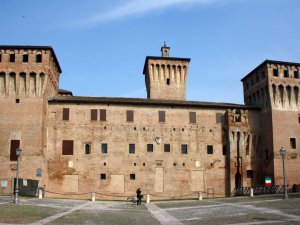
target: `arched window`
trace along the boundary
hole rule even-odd
[[[41,52],[38,52],[36,55],[36,61],[37,63],[41,63],[42,61],[42,56]]]
[[[91,154],[91,145],[89,144],[85,144],[85,154]]]

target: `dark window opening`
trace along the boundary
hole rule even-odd
[[[103,165],[106,166],[106,162],[104,162]]]
[[[299,71],[294,71],[294,78],[299,78]],[[0,54],[0,56],[1,56],[1,55]]]
[[[292,149],[296,149],[296,138],[290,138],[290,148]]]
[[[16,54],[12,53],[10,55],[10,62],[15,62],[15,55]]]
[[[253,170],[247,170],[247,178],[253,178],[254,176]]]
[[[227,155],[227,149],[226,145],[223,145],[222,149],[222,153],[223,155]]]
[[[213,154],[213,146],[211,145],[207,145],[207,154]]]
[[[134,120],[134,111],[132,110],[127,110],[127,122],[133,122]]]
[[[188,149],[186,144],[182,144],[181,147],[181,153],[183,154],[187,154],[188,153]]]
[[[36,56],[36,61],[37,63],[41,63],[42,61],[42,54],[40,53],[39,52]]]
[[[16,99],[16,103],[20,103],[20,99]]]
[[[10,149],[10,161],[17,161],[17,157],[18,158],[16,154],[16,149],[20,147],[20,140],[11,140]]]
[[[216,123],[222,123],[222,113],[216,113]]]
[[[235,122],[241,122],[241,115],[237,114],[235,116]]]
[[[62,155],[73,155],[73,140],[63,140],[62,143]]]
[[[268,160],[269,160],[269,153],[268,149],[265,149],[265,159]]]
[[[130,174],[130,180],[135,180],[136,178],[135,174]]]
[[[129,154],[135,154],[135,144],[129,144]]]
[[[182,163],[182,166],[185,166],[185,163]]]
[[[278,69],[273,69],[273,76],[278,77],[279,73],[278,75]]]
[[[23,62],[28,62],[28,54],[27,53],[23,53]]]
[[[147,164],[143,163],[143,167],[144,166]]]
[[[173,163],[173,166],[177,166],[177,163]]]
[[[2,55],[0,51],[0,62],[2,62]]]
[[[284,70],[284,77],[286,78],[290,77],[289,76],[288,70]]]
[[[168,77],[166,80],[166,84],[169,85],[170,85],[170,79]]]
[[[101,146],[101,153],[103,154],[107,154],[108,150],[107,152],[107,143],[102,143]]]
[[[106,121],[106,110],[104,109],[100,109],[100,121]]]
[[[100,174],[100,179],[102,180],[106,180],[106,174]]]
[[[165,122],[165,111],[159,111],[159,122]]]
[[[63,120],[69,120],[69,108],[63,108]]]
[[[164,152],[170,152],[170,144],[164,144]]]
[[[91,120],[93,121],[97,121],[97,109],[91,109]]]
[[[189,122],[192,123],[196,123],[196,112],[189,112]]]
[[[85,154],[91,154],[91,145],[89,144],[85,144]]]
[[[134,166],[136,166],[136,163],[134,163]]]
[[[147,152],[153,152],[153,144],[147,144]]]

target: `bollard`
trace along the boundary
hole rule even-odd
[[[96,197],[96,193],[94,192],[92,192],[91,195],[91,201],[95,201]]]
[[[250,197],[253,197],[254,196],[253,192],[253,188],[250,188]]]
[[[198,192],[198,200],[202,200],[202,193],[200,192]]]
[[[44,198],[43,197],[43,193],[42,189],[40,189],[38,190],[39,198],[40,199]]]
[[[147,194],[146,197],[146,203],[150,203],[150,194]]]

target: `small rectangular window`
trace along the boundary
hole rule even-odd
[[[12,53],[10,55],[10,62],[15,62],[15,55],[16,54]]]
[[[284,77],[286,78],[290,77],[289,76],[288,70],[284,70]]]
[[[216,123],[222,123],[222,113],[216,113]]]
[[[170,152],[170,144],[164,144],[164,152]]]
[[[26,62],[24,63],[28,62],[28,54],[24,53],[23,56],[23,62]]]
[[[153,144],[147,144],[147,152],[153,152]]]
[[[104,109],[100,109],[100,121],[106,121],[106,110]]]
[[[10,149],[10,161],[17,161],[17,157],[18,158],[16,154],[16,150],[19,146],[20,148],[20,140],[11,140]]]
[[[39,52],[36,56],[36,61],[37,63],[41,63],[42,61],[42,54],[40,53]]]
[[[223,155],[227,155],[227,146],[225,145],[222,146],[222,151]]]
[[[213,146],[211,145],[207,145],[207,154],[213,154]]]
[[[166,84],[169,85],[170,85],[170,79],[168,77],[166,80]]]
[[[63,140],[62,143],[62,155],[73,155],[73,140]]]
[[[103,154],[107,154],[107,143],[102,143],[101,148],[101,153]]]
[[[63,120],[64,120],[68,121],[69,119],[69,108],[63,108]]]
[[[100,180],[106,180],[106,175],[107,174],[104,173],[100,174]]]
[[[192,123],[196,123],[196,112],[189,112],[189,122]]]
[[[134,120],[134,111],[132,110],[127,110],[127,122],[133,122]]]
[[[159,122],[165,122],[165,111],[160,111],[158,112],[159,114]]]
[[[98,110],[96,109],[91,109],[91,120],[93,121],[97,121],[97,116],[98,112],[97,114]]]
[[[297,78],[298,80],[299,76],[299,71],[294,71],[294,78]],[[0,54],[0,56],[1,56],[1,55]]]
[[[135,144],[129,144],[129,154],[135,154]]]
[[[278,77],[278,69],[273,69],[273,76]]]
[[[247,178],[253,178],[253,170],[247,170]]]
[[[91,144],[85,144],[85,153],[86,155],[91,154]]]
[[[0,62],[2,62],[2,55],[0,51]]]
[[[296,138],[290,138],[290,148],[292,149],[296,149]]]
[[[181,147],[181,153],[183,154],[187,154],[188,153],[188,149],[186,144],[182,144]]]
[[[130,180],[135,180],[136,179],[135,174],[130,174]]]

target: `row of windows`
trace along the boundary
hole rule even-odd
[[[129,122],[134,122],[134,111],[132,110],[127,110],[126,113],[126,121]],[[62,120],[67,121],[70,119],[70,109],[68,108],[63,108]],[[158,114],[158,121],[162,123],[165,123],[166,121],[166,112],[164,111],[159,111]],[[197,119],[196,112],[189,112],[189,121],[192,125],[193,124],[197,122]],[[91,121],[98,121],[98,110],[96,109],[91,109]],[[104,109],[100,109],[99,112],[99,120],[102,121],[106,121],[106,110]],[[221,123],[222,121],[222,113],[217,113],[216,116],[216,121],[217,123]]]
[[[298,79],[299,77],[299,71],[295,71],[291,72],[291,71],[285,69],[284,71],[283,69],[283,77],[286,78],[292,77],[292,73],[293,75],[293,77]],[[273,76],[278,77],[279,77],[279,73],[278,69],[273,69]]]
[[[62,155],[73,155],[73,151],[74,141],[72,140],[63,140],[62,143]],[[107,154],[108,152],[108,147],[107,143],[102,143],[101,146],[101,153],[103,154]],[[88,143],[84,145],[84,149],[86,155],[91,154],[91,145],[92,144]],[[135,144],[129,144],[128,150],[129,154],[135,154],[136,150],[136,148]],[[181,154],[188,154],[188,145],[186,144],[181,144]],[[150,153],[154,152],[154,148],[153,144],[147,144],[146,149],[148,153]],[[207,145],[207,154],[213,154],[214,151],[213,146],[214,145]],[[164,152],[171,152],[171,145],[169,144],[164,144]],[[226,154],[226,149],[224,153],[224,146],[223,148],[223,154]]]
[[[22,62],[25,63],[27,63],[29,60],[29,56],[27,52],[23,52],[22,58]],[[40,63],[42,62],[42,55],[39,51],[35,56],[35,62]],[[8,57],[9,62],[15,62],[16,57],[14,52],[11,52],[9,55],[9,59]],[[2,55],[0,51],[0,62],[2,62]]]
[[[261,78],[262,79],[263,79],[267,76],[266,75],[264,70],[261,74],[261,75],[258,74],[254,77],[248,81],[245,82],[245,88],[246,90],[249,89],[249,86],[253,86],[259,82]],[[283,77],[285,78],[289,78],[293,76],[294,78],[299,79],[299,71],[295,71],[283,70]],[[273,71],[272,72],[274,77],[279,77],[279,73],[278,69],[273,69]]]

